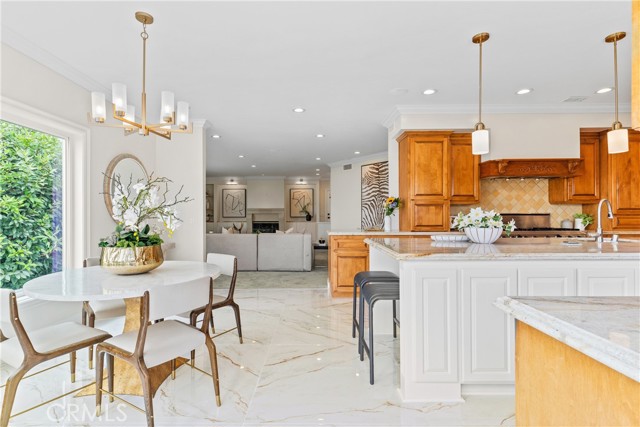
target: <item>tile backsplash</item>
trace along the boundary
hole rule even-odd
[[[548,179],[520,179],[486,179],[481,181],[481,207],[486,210],[492,209],[498,212],[505,213],[551,213],[551,227],[560,227],[562,219],[573,219],[573,214],[582,212],[582,205],[570,205],[550,204],[548,200]],[[461,211],[466,212],[473,206],[469,205],[451,205],[451,215],[456,215]]]

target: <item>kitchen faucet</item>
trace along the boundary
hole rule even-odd
[[[608,212],[607,216],[610,220],[614,218],[611,205],[609,201],[605,198],[600,200],[598,205],[597,216],[597,221],[596,238],[596,242],[603,242],[603,232],[601,222],[601,210],[602,206],[606,201]]]

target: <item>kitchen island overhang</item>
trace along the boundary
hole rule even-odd
[[[400,391],[405,401],[461,401],[463,394],[512,394],[514,389],[514,323],[492,303],[504,296],[640,296],[640,241],[622,241],[615,244],[584,241],[571,245],[564,244],[565,239],[501,239],[494,245],[444,244],[426,237],[397,239],[366,239],[370,252],[370,270],[386,270],[398,273],[400,278]]]

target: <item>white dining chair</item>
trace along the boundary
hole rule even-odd
[[[213,296],[213,279],[207,276],[187,282],[153,287],[145,292],[141,304],[141,325],[139,331],[132,331],[116,336],[101,343],[96,348],[97,355],[96,378],[96,414],[100,416],[102,393],[106,392],[113,397],[113,362],[107,364],[108,390],[103,390],[103,367],[105,354],[122,360],[133,365],[140,375],[143,391],[148,426],[154,426],[153,403],[153,390],[148,369],[167,362],[172,362],[172,370],[175,365],[175,359],[204,344],[208,348],[217,407],[221,405],[216,348],[207,331]],[[151,324],[153,320],[166,319],[181,312],[193,310],[208,300],[205,320],[201,329],[173,319],[165,320]]]
[[[116,300],[95,301],[91,302],[87,301],[83,301],[82,314],[82,324],[91,327],[95,327],[95,320],[103,320],[126,316],[125,315],[126,310],[124,300],[120,299],[114,299]],[[100,265],[100,258],[88,258],[83,261],[83,267],[91,267]],[[89,369],[93,369],[93,345],[88,350]]]
[[[17,368],[8,379],[6,383],[0,419],[0,427],[6,427],[9,421],[18,386],[29,370],[47,361],[69,354],[70,360],[71,381],[75,383],[76,351],[91,346],[111,337],[108,333],[99,329],[88,327],[74,322],[52,323],[51,317],[56,318],[55,314],[49,318],[43,307],[55,308],[55,304],[49,304],[45,306],[34,305],[39,309],[34,313],[28,313],[26,327],[20,317],[16,295],[11,289],[0,289],[0,317],[2,330],[0,346],[0,355],[3,362]],[[74,393],[89,385],[85,386],[56,397],[52,400]],[[41,405],[37,405],[12,416],[14,416],[31,410]],[[48,326],[31,327],[39,322]],[[31,374],[34,375],[50,368]]]

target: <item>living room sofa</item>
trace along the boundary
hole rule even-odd
[[[206,253],[222,253],[236,256],[238,260],[238,269],[244,271],[311,271],[312,261],[312,251],[311,234],[282,234],[263,233],[259,234],[206,234]]]

